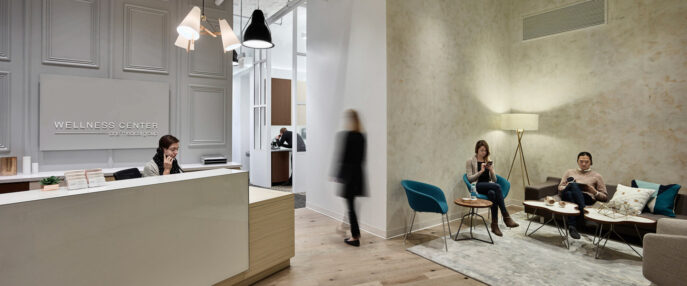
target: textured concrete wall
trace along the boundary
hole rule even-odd
[[[633,178],[663,183],[677,183],[687,185],[687,22],[687,0],[639,1],[608,0],[608,24],[522,42],[521,16],[577,2],[538,0],[533,1],[513,1],[511,16],[511,79],[512,89],[511,106],[514,111],[540,113],[540,130],[525,135],[525,150],[531,177],[535,181],[540,182],[550,175],[561,176],[566,169],[576,167],[575,161],[577,152],[585,150],[594,155],[594,169],[601,173],[609,184],[629,184]]]
[[[485,139],[490,143],[498,174],[506,172],[514,147],[506,132],[496,130],[494,122],[495,114],[509,111],[509,36],[508,21],[509,1],[408,1],[387,1],[387,28],[388,90],[387,102],[388,126],[388,158],[387,231],[390,236],[401,233],[409,223],[410,211],[405,193],[400,184],[403,179],[417,180],[436,185],[443,189],[449,202],[468,193],[462,179],[465,170],[465,160],[474,154],[474,146],[477,140]],[[417,216],[414,228],[439,223],[441,218],[435,214],[425,214]],[[450,202],[450,210],[456,218],[460,210]]]
[[[443,189],[449,201],[465,195],[466,190],[460,178],[464,172],[465,159],[473,154],[475,141],[485,139],[491,144],[497,172],[505,177],[511,162],[516,142],[515,134],[497,129],[496,113],[523,112],[540,114],[540,130],[525,133],[523,144],[532,183],[542,182],[546,176],[560,176],[566,169],[576,167],[576,154],[583,149],[594,154],[594,168],[601,173],[609,184],[628,184],[634,178],[658,182],[687,184],[687,113],[687,1],[676,0],[654,1],[634,1],[608,0],[608,24],[522,42],[522,17],[579,2],[575,0],[482,1],[395,1],[387,0],[388,90],[388,159],[387,230],[390,235],[402,232],[410,217],[406,197],[400,185],[401,179],[412,179],[431,183]],[[517,203],[525,198],[520,166],[516,165],[511,176],[512,187],[509,200]],[[439,223],[437,215],[418,216],[420,226]],[[450,203],[452,214],[461,211]]]

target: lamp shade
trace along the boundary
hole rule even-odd
[[[177,33],[187,39],[198,40],[200,36],[201,9],[195,5],[191,10],[186,16],[181,23],[177,28]]]
[[[501,128],[504,130],[538,130],[538,124],[539,114],[501,114]]]
[[[225,52],[227,51],[231,51],[241,46],[241,44],[238,39],[233,30],[225,19],[221,19],[219,20],[222,42],[223,48]]]
[[[194,41],[187,39],[180,35],[179,35],[175,41],[174,45],[181,48],[190,50],[194,50]],[[189,44],[190,41],[190,46]]]
[[[267,25],[264,15],[262,11],[258,9],[253,11],[251,23],[247,26],[245,31],[243,35],[243,45],[250,48],[259,49],[265,49],[274,47],[274,44],[272,42],[271,33]]]

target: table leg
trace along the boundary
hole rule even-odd
[[[474,208],[471,208],[471,211],[466,215],[464,215],[463,219],[465,219],[465,216],[470,216],[471,223],[470,228],[470,237],[462,238],[458,238],[459,233],[462,226],[462,221],[458,231],[454,237],[454,241],[465,240],[469,240],[471,239],[480,241],[488,243],[494,244],[493,238],[492,237],[487,226],[486,221],[483,216],[479,215],[475,210]],[[482,219],[485,226],[485,228],[490,239],[490,241],[488,241],[478,238],[474,237],[474,235],[472,231],[474,223],[474,216],[478,216]]]
[[[459,226],[459,229],[458,229],[454,239],[454,241],[456,241],[458,237],[458,235],[461,229],[466,216],[470,215],[468,214],[470,213],[463,215],[461,219],[461,222]]]
[[[564,226],[565,230],[565,241],[567,249],[569,249],[570,245],[569,238],[569,233],[567,225],[567,220],[565,216],[562,216]]]
[[[601,237],[597,245],[595,253],[595,259],[598,259],[599,255],[599,250],[602,248],[604,248],[610,237],[610,235],[613,230],[613,226],[611,223],[610,228],[605,237]],[[606,240],[604,243],[603,247],[601,247],[601,246],[600,242],[604,239]]]
[[[599,250],[605,248],[606,244],[610,238],[611,233],[615,234],[618,237],[632,250],[641,258],[639,259],[643,259],[643,256],[633,247],[621,236],[614,230],[614,225],[612,224],[611,223],[610,228],[605,237],[605,238],[600,238],[602,239],[598,242],[596,251],[595,258],[598,259]],[[600,247],[600,241],[604,239],[605,239],[604,245]],[[638,228],[637,230],[638,233]],[[641,241],[641,236],[640,239]],[[635,227],[636,228],[636,224]]]
[[[489,235],[491,245],[492,244],[494,244],[494,242],[490,233],[490,231],[487,226],[485,219],[482,217],[484,216],[478,215],[481,219],[482,218],[486,230],[488,235]],[[484,242],[486,242],[485,240]]]
[[[470,213],[471,213],[470,218],[471,219],[470,226],[470,237],[473,238],[474,238],[473,234],[474,218],[475,213],[474,208],[471,208]]]
[[[528,218],[529,222],[525,232],[526,236],[527,234],[527,233],[532,222],[532,220]],[[534,209],[533,218],[537,216],[536,215],[537,209],[536,208]]]
[[[633,247],[628,243],[626,242],[624,238],[615,232],[615,231],[612,227],[613,233],[614,233],[631,249],[642,259],[643,259],[643,256]]]
[[[598,245],[598,244],[600,241],[602,236],[603,224],[597,223],[596,222],[596,227],[593,239],[593,245]],[[597,240],[598,238],[598,242]]]
[[[528,234],[529,233],[527,233],[532,222],[530,219],[530,223],[529,221],[528,226],[525,232],[526,236],[530,236],[535,233],[545,225],[549,223],[553,220],[554,220],[554,216],[552,213],[552,218],[543,223],[537,228]],[[536,215],[537,208],[535,211],[534,215]]]
[[[641,243],[642,243],[642,247],[643,245],[643,237],[640,233],[637,227],[637,224],[633,224],[637,234],[639,238]]]

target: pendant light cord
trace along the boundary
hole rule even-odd
[[[240,35],[241,39],[240,41],[242,44],[243,40],[243,29],[242,25],[243,19],[242,15],[243,9],[243,0],[241,0],[240,3],[240,17],[239,21],[240,25]],[[243,45],[241,45],[240,48],[241,55],[243,55],[242,49]]]

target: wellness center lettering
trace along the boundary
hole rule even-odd
[[[119,121],[54,121],[55,134],[59,135],[72,134],[84,134],[116,136],[138,136],[142,137],[155,136],[159,135],[158,126],[160,125],[156,122]]]

